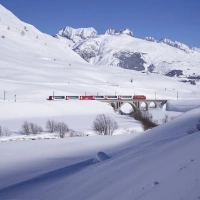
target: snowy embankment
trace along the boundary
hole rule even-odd
[[[195,126],[199,119],[200,108],[186,112],[175,119],[165,124],[136,136],[130,134],[125,135],[102,137],[103,136],[90,137],[70,138],[54,140],[47,140],[1,143],[0,148],[1,155],[0,194],[0,199],[64,199],[88,200],[113,199],[118,200],[139,199],[143,200],[152,199],[172,200],[181,199],[191,200],[200,198],[200,172],[199,174],[200,162],[199,155],[200,131],[191,135],[187,134],[187,129]],[[102,153],[104,152],[111,158],[107,159],[100,159],[101,162],[97,162],[96,158],[108,157]]]
[[[186,112],[193,109],[198,108],[200,107],[200,99],[194,100],[196,99],[190,100],[186,100],[187,99],[183,100],[171,100],[167,102],[166,106],[166,110],[169,111],[184,112]]]

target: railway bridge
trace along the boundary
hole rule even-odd
[[[154,103],[155,107],[156,108],[160,103],[161,105],[166,103],[167,101],[168,100],[161,99],[157,100],[159,99],[133,99],[133,100],[119,99],[121,100],[115,99],[110,100],[112,99],[107,100],[109,99],[105,100],[98,100],[98,101],[110,103],[108,104],[113,107],[113,109],[117,112],[119,112],[123,104],[128,103],[132,106],[133,110],[136,110],[141,108],[141,104],[144,103],[145,103],[146,111],[148,111],[151,103]]]

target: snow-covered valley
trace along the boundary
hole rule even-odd
[[[100,41],[103,52],[101,59],[93,58],[88,63],[72,50],[69,41],[63,38],[59,39],[46,34],[42,33],[34,27],[21,21],[0,4],[0,114],[0,126],[8,128],[12,135],[0,137],[0,199],[25,200],[29,199],[48,200],[62,199],[73,200],[89,200],[108,199],[123,200],[134,199],[175,200],[179,199],[190,200],[200,199],[200,167],[199,148],[200,132],[196,131],[192,134],[188,134],[190,129],[195,129],[200,119],[200,82],[196,79],[196,85],[180,82],[181,78],[164,76],[160,73],[145,73],[148,71],[137,71],[118,67],[107,62],[110,58],[109,49],[115,50],[120,45],[119,51],[129,48],[146,53],[150,56],[148,65],[165,60],[176,61],[172,68],[177,65],[186,73],[189,64],[192,72],[199,74],[200,53],[192,50],[188,53],[168,45],[134,38],[129,35],[107,35],[96,38],[90,38],[80,44],[79,49],[84,48],[87,44]],[[145,95],[147,99],[168,99],[167,104],[155,108],[151,107],[149,111],[160,126],[143,132],[141,124],[131,117],[114,112],[113,108],[109,105],[98,101],[62,100],[48,101],[47,97],[54,94],[59,95],[135,95]],[[98,136],[91,127],[96,115],[104,113],[116,121],[119,127],[112,136]],[[60,138],[54,133],[50,133],[46,130],[45,125],[48,119],[65,122],[79,137],[70,137]],[[24,121],[33,122],[44,128],[42,134],[25,136],[20,133]],[[163,68],[164,64],[156,68],[160,72],[167,71],[170,67]],[[163,124],[163,119],[166,115],[170,117],[169,122]],[[130,106],[126,104],[120,109],[129,110]],[[181,65],[176,64],[180,59]]]

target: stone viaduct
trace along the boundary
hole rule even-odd
[[[119,112],[121,107],[122,107],[123,104],[128,103],[131,105],[134,111],[141,108],[141,104],[144,103],[145,103],[146,107],[146,111],[148,111],[151,103],[154,103],[155,107],[155,109],[158,105],[159,104],[164,104],[168,101],[167,100],[159,99],[160,100],[150,99],[141,99],[127,100],[125,99],[121,100],[115,99],[117,100],[99,100],[97,101],[105,102],[109,103],[113,108],[116,112]]]

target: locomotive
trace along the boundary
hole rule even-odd
[[[132,95],[134,96],[130,95],[106,95],[98,96],[92,95],[88,96],[84,95],[85,96],[48,96],[50,97],[46,100],[136,100],[134,99],[139,100],[145,100],[146,98],[146,96],[142,95]]]

